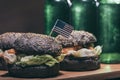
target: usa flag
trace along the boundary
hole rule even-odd
[[[57,19],[55,24],[51,32],[52,34],[53,31],[67,38],[69,37],[73,29],[74,28],[70,25],[61,20]]]

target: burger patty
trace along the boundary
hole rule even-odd
[[[0,36],[0,48],[5,50],[10,49],[12,48],[16,50],[17,53],[23,53],[28,55],[32,55],[30,54],[35,55],[50,54],[50,55],[55,56],[59,55],[62,48],[62,46],[57,43],[54,39],[53,37],[41,34],[31,33],[22,33],[8,32],[10,33],[5,33],[1,35]]]

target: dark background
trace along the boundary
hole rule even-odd
[[[44,31],[44,11],[43,13],[44,7],[44,0],[0,0],[0,34],[4,33],[5,32],[28,32],[43,33]]]

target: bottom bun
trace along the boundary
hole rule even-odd
[[[0,70],[7,70],[7,65],[4,59],[2,58],[0,58]]]
[[[60,64],[60,68],[61,70],[72,71],[86,71],[98,69],[100,68],[100,62],[98,57],[85,57],[79,58],[75,58],[72,56],[66,56],[62,62]]]
[[[50,67],[43,65],[39,66],[35,66],[23,67],[18,66],[14,64],[15,65],[9,65],[8,67],[8,71],[10,76],[18,77],[31,78],[37,77],[40,78],[50,77],[57,76],[59,73],[59,64],[55,64],[54,66]]]

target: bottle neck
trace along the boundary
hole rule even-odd
[[[67,2],[70,8],[72,5],[72,4],[71,0],[67,0]]]
[[[66,5],[67,6],[71,5],[70,2],[70,0],[45,0],[45,3],[48,4],[58,6],[62,5],[60,6]],[[69,3],[68,4],[68,2],[69,2]]]
[[[99,0],[97,0],[71,0],[71,2],[95,2]]]

